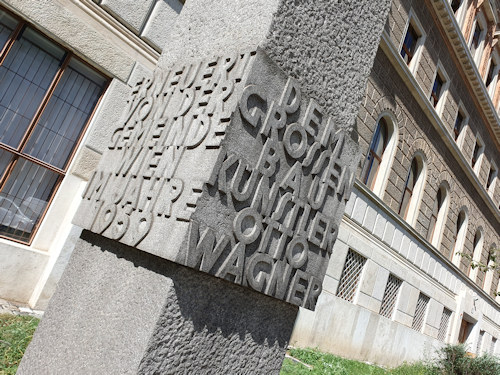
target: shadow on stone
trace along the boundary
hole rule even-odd
[[[173,373],[205,368],[209,371],[216,369],[233,373],[249,371],[267,373],[279,370],[297,313],[297,307],[203,273],[187,268],[86,231],[82,235],[82,239],[119,258],[130,262],[137,268],[143,268],[172,280],[174,286],[164,295],[157,298],[165,298],[164,306],[154,329],[139,367],[139,373],[165,373],[166,369]],[[277,356],[276,351],[283,354]]]

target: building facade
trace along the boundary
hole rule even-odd
[[[32,1],[0,1],[0,21],[2,29],[2,85],[0,159],[2,179],[0,185],[0,298],[27,304],[37,309],[44,309],[65,266],[81,230],[71,223],[86,184],[98,162],[111,135],[112,123],[121,116],[130,88],[141,76],[153,70],[168,39],[168,30],[182,9],[183,3],[177,0],[132,2],[112,1]]]
[[[443,343],[465,342],[472,353],[488,352],[500,354],[497,340],[500,336],[499,273],[471,267],[471,261],[457,253],[469,254],[474,261],[493,265],[492,250],[500,247],[500,185],[498,174],[500,163],[500,102],[498,29],[500,1],[394,0],[357,119],[357,128],[363,156],[315,312],[301,310],[291,342],[298,346],[310,346],[354,358],[390,365],[427,356]],[[169,28],[182,11],[182,0],[149,0],[141,2],[110,0],[2,0],[1,4],[1,83],[0,164],[3,168],[0,184],[0,297],[45,309],[81,230],[71,223],[87,183],[110,138],[114,122],[121,116],[130,89],[142,75],[150,73],[169,42]]]
[[[498,248],[500,189],[498,179],[499,147],[498,24],[499,3],[492,1],[424,1],[394,0],[357,119],[359,139],[363,154],[354,191],[348,205],[323,290],[316,312],[301,311],[292,340],[295,345],[317,347],[350,357],[391,365],[428,357],[443,343],[465,343],[471,353],[500,353],[497,342],[500,331],[500,320],[498,271],[485,271],[471,265],[471,260],[456,253],[468,254],[475,262],[492,265],[491,252]]]

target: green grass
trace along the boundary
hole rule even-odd
[[[410,365],[405,364],[395,369],[388,370],[375,366],[356,361],[344,359],[330,354],[325,354],[313,349],[290,349],[290,355],[309,365],[313,365],[313,369],[309,369],[301,364],[288,359],[284,360],[280,375],[321,375],[325,374],[332,375],[424,375],[428,374],[426,365],[418,363]]]
[[[38,324],[39,319],[29,316],[16,316],[8,314],[0,314],[0,375],[14,375],[20,362],[26,348],[29,343]]]

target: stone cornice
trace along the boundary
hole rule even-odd
[[[92,0],[72,0],[71,2],[91,17],[113,35],[121,40],[128,47],[136,52],[136,59],[150,69],[154,69],[161,54],[136,35]]]
[[[470,181],[476,188],[476,190],[496,219],[500,222],[500,212],[485,188],[481,183],[469,163],[466,159],[444,124],[413,75],[399,54],[386,31],[384,31],[381,38],[380,47],[383,52],[387,55],[393,66],[403,80],[421,108],[436,130],[447,147]]]
[[[437,18],[443,28],[456,55],[458,61],[459,61],[486,118],[491,132],[495,139],[497,147],[500,148],[500,119],[497,113],[476,65],[470,53],[469,49],[459,26],[456,20],[453,12],[448,2],[441,0],[430,0],[435,11]],[[486,5],[491,6],[488,0]]]

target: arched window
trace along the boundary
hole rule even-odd
[[[412,161],[406,180],[400,205],[398,213],[405,218],[407,214],[407,212],[411,198],[413,194],[415,185],[417,180],[418,172],[418,163],[415,157]]]
[[[443,225],[446,214],[446,208],[448,200],[448,191],[445,185],[443,183],[439,188],[437,192],[436,197],[434,201],[429,225],[428,229],[427,238],[430,243],[436,247],[439,245]]]
[[[418,205],[420,198],[420,193],[422,190],[424,178],[424,165],[423,158],[418,155],[413,158],[408,172],[403,191],[403,194],[400,203],[398,213],[401,216],[411,224],[412,224],[417,215]]]
[[[476,263],[480,262],[482,253],[483,243],[483,237],[482,232],[479,228],[474,235],[473,246],[473,257],[472,261]],[[468,273],[470,278],[475,281],[477,277],[479,269],[477,267],[473,268],[470,265],[469,268]]]
[[[483,280],[483,290],[490,294],[492,293],[492,285],[494,273],[494,269],[491,269],[487,270],[486,274]],[[494,253],[496,249],[496,244],[494,244],[490,246],[489,250],[486,264],[489,266],[492,266],[494,262],[492,258],[492,256]]]
[[[365,162],[362,174],[362,181],[368,188],[373,189],[374,183],[378,173],[382,160],[383,155],[388,143],[388,128],[387,121],[383,118],[381,118],[378,123],[376,130],[375,130]]]
[[[459,214],[457,218],[455,236],[455,243],[451,255],[452,262],[457,266],[459,266],[461,256],[459,254],[462,250],[464,243],[467,230],[468,222],[468,216],[466,210],[462,209]]]

